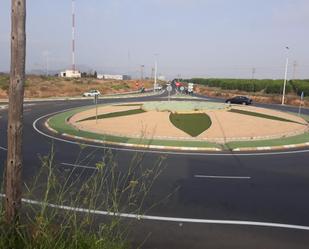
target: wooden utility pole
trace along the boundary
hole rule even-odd
[[[12,0],[11,3],[11,60],[9,97],[8,120],[8,141],[7,164],[5,174],[5,192],[6,196],[5,201],[5,216],[7,224],[16,224],[21,206],[22,172],[22,158],[23,124],[23,103],[24,93],[25,71],[26,43],[26,36],[25,32],[26,20],[26,0]]]

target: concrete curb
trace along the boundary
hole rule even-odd
[[[204,98],[197,97],[193,96],[194,97],[188,96],[179,96],[171,95],[170,98],[172,100],[177,99],[190,100],[194,99],[192,100],[203,100],[208,101],[208,99]],[[165,97],[161,97],[164,99],[168,99],[169,97],[167,96]]]
[[[59,134],[59,132],[54,129],[50,127],[48,123],[50,119],[46,120],[48,121],[45,121],[44,125],[45,125],[47,129],[57,134]]]
[[[69,134],[63,133],[60,135],[67,137],[75,139],[77,139],[85,141],[98,143],[103,144],[115,145],[127,147],[132,147],[136,148],[149,149],[168,150],[190,151],[222,151],[222,150],[218,148],[214,148],[192,147],[184,147],[170,146],[152,145],[142,144],[122,143],[114,142],[106,140],[105,141],[101,140],[92,139],[76,136],[75,136]]]
[[[193,147],[184,147],[170,146],[152,145],[142,144],[122,143],[114,142],[106,140],[105,141],[96,139],[92,139],[83,137],[76,136],[64,133],[61,133],[50,127],[48,123],[49,119],[44,123],[44,124],[47,129],[52,132],[66,137],[85,141],[98,143],[103,144],[115,145],[127,147],[141,148],[146,149],[150,149],[169,150],[190,151],[222,151],[221,149],[217,148],[213,148]]]
[[[255,147],[250,147],[236,148],[232,150],[236,152],[245,151],[262,151],[279,150],[291,149],[296,148],[294,149],[300,148],[309,147],[309,142],[305,142],[307,143],[295,144],[286,145],[278,146],[273,146]]]
[[[216,152],[223,151],[222,149],[209,147],[210,148],[200,147],[182,147],[172,146],[150,145],[137,144],[127,143],[122,143],[114,142],[106,140],[105,141],[96,139],[91,139],[72,135],[64,133],[60,133],[52,128],[48,125],[49,118],[45,123],[46,128],[52,132],[69,138],[76,139],[84,141],[93,142],[102,144],[115,145],[126,147],[140,148],[147,149],[169,150],[188,151],[205,151],[205,152],[209,151]],[[261,151],[282,150],[297,148],[300,148],[309,147],[309,142],[306,142],[306,143],[277,146],[272,146],[250,147],[236,148],[231,151],[238,152]]]
[[[68,134],[59,132],[49,126],[48,122],[49,122],[50,118],[45,121],[44,126],[50,131],[59,135],[75,139],[102,144],[115,145],[126,147],[140,148],[147,149],[169,150],[188,151],[215,151],[219,152],[224,150],[218,148],[212,147],[201,147],[171,146],[156,145],[146,144],[140,144],[130,143],[116,142],[105,140],[92,139],[73,135]],[[261,151],[282,150],[297,148],[309,147],[309,142],[298,144],[290,144],[279,146],[270,146],[250,147],[235,148],[231,151],[238,152]]]

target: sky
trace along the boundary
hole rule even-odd
[[[195,77],[262,78],[283,78],[286,60],[289,56],[289,78],[309,78],[309,0],[304,0],[76,0],[76,62],[80,70],[95,70],[101,73],[139,74],[140,66],[145,65],[145,75],[150,75],[156,58],[158,65],[158,73],[169,78],[180,77],[184,78]],[[27,58],[26,67],[28,72],[35,70],[62,70],[71,66],[71,0],[27,0]],[[9,71],[10,59],[10,0],[0,0],[0,71]],[[289,52],[284,48],[290,46]]]

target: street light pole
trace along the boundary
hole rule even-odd
[[[158,54],[154,54],[155,58],[155,65],[154,80],[154,92],[155,92],[157,85],[157,58]]]
[[[285,103],[286,86],[287,80],[288,69],[289,61],[289,56],[288,51],[289,53],[289,47],[286,47],[287,53],[286,63],[285,70],[285,75],[283,88],[282,99],[282,105],[286,104]]]
[[[141,65],[141,81],[144,80],[144,69],[145,65]]]

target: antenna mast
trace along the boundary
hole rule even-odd
[[[75,73],[76,68],[75,63],[75,0],[72,0],[72,69]]]

